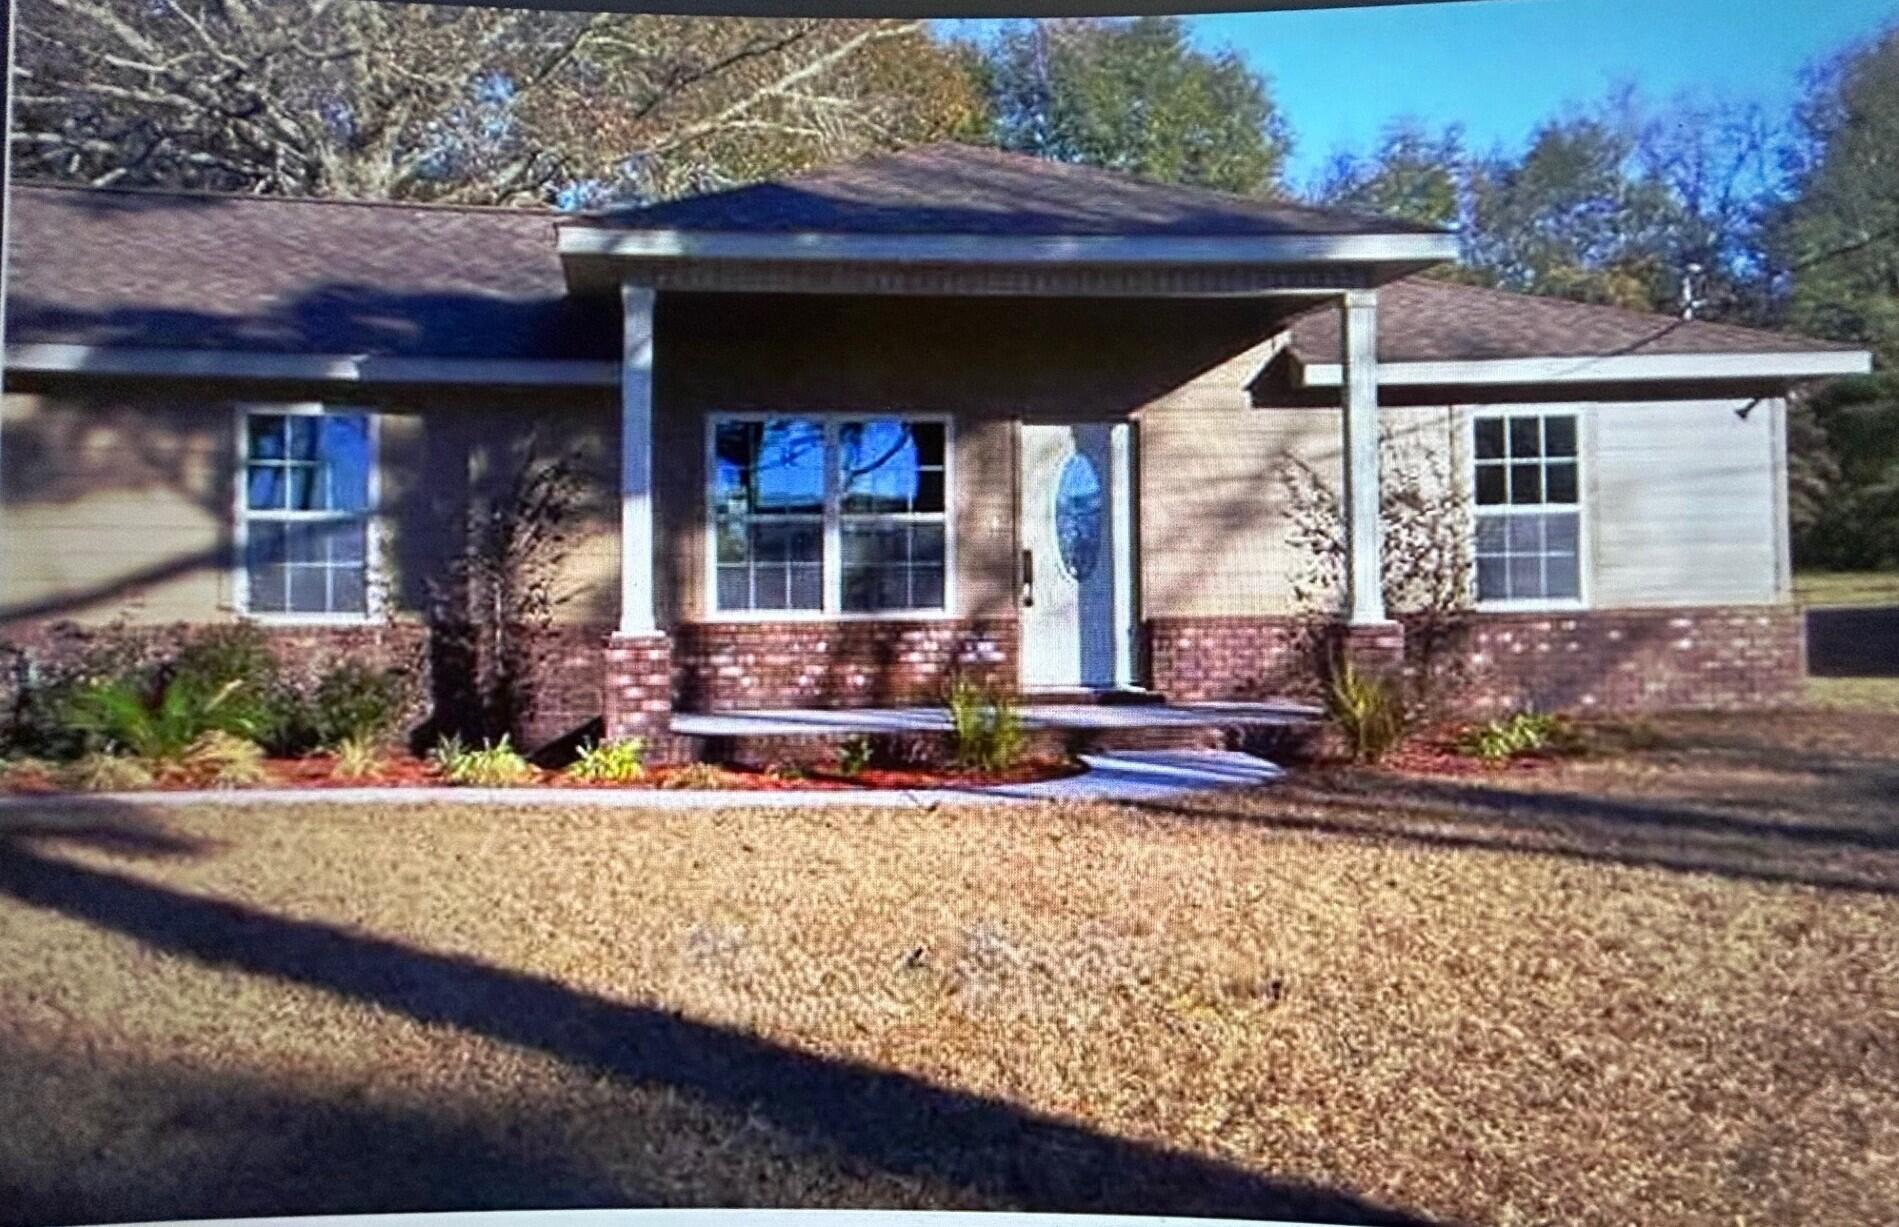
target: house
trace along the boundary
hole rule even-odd
[[[1503,293],[1422,275],[1455,256],[1453,235],[1409,223],[1171,186],[955,145],[935,145],[697,198],[596,215],[16,186],[4,443],[4,636],[50,652],[67,627],[119,619],[160,632],[209,621],[254,618],[304,653],[416,652],[429,582],[455,553],[470,503],[532,448],[574,450],[595,467],[582,529],[563,563],[538,715],[548,733],[601,714],[615,733],[660,732],[674,710],[933,702],[953,673],[1056,695],[1142,687],[1180,701],[1258,694],[1284,682],[1302,559],[1283,473],[1298,463],[1335,491],[1346,528],[1340,634],[1354,656],[1389,664],[1404,633],[1381,597],[1380,464],[1433,464],[1469,495],[1478,614],[1462,647],[1481,668],[1475,702],[1618,708],[1782,702],[1803,675],[1802,624],[1790,600],[1785,449],[1787,394],[1803,381],[1868,370],[1866,351],[1782,334]]]

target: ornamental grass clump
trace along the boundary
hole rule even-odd
[[[838,747],[838,772],[846,778],[858,777],[871,766],[875,755],[875,745],[871,738],[862,734],[856,734],[845,739]]]
[[[191,782],[224,788],[249,786],[261,783],[267,778],[264,762],[264,751],[256,742],[215,728],[199,736],[185,749],[175,768],[179,776]]]
[[[1410,723],[1403,695],[1397,685],[1387,678],[1361,671],[1348,660],[1340,660],[1335,665],[1327,682],[1324,697],[1327,716],[1344,738],[1356,763],[1376,763],[1402,743],[1410,731]]]
[[[1456,744],[1459,753],[1493,763],[1500,763],[1516,758],[1542,753],[1572,739],[1567,722],[1559,715],[1522,711],[1466,728],[1458,737]]]
[[[645,740],[636,738],[583,743],[574,762],[567,767],[564,773],[570,780],[591,783],[629,783],[642,779],[645,774],[644,758]]]
[[[338,741],[333,748],[331,774],[333,778],[345,780],[361,780],[373,778],[381,772],[384,762],[381,744],[371,737],[349,736]]]
[[[54,776],[60,787],[77,792],[105,792],[128,791],[146,788],[154,784],[154,774],[145,763],[135,758],[103,751],[93,751],[62,765]]]
[[[1020,708],[1013,699],[990,688],[980,687],[966,679],[958,678],[951,685],[946,704],[950,721],[951,756],[955,766],[963,770],[991,773],[1006,771],[1019,761],[1026,747],[1026,737]]]
[[[504,735],[497,741],[485,741],[480,748],[469,749],[456,737],[443,738],[431,753],[431,760],[446,781],[455,785],[475,787],[503,787],[531,782],[538,776],[535,769],[511,744],[508,736]]]

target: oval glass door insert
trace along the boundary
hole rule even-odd
[[[1057,541],[1061,562],[1066,572],[1078,582],[1085,581],[1098,565],[1103,525],[1103,485],[1095,464],[1086,456],[1077,452],[1066,461],[1056,484],[1054,514]]]

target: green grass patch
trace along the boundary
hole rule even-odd
[[[1797,600],[1809,606],[1876,606],[1899,605],[1899,572],[1815,572],[1797,572],[1794,578],[1794,592]]]
[[[1899,678],[1871,677],[1817,677],[1808,679],[1808,695],[1813,707],[1829,711],[1861,711],[1899,713]]]

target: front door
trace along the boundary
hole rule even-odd
[[[1131,492],[1129,488],[1128,426],[1124,423],[1088,423],[1077,425],[1024,424],[1021,429],[1021,670],[1024,687],[1044,689],[1102,689],[1129,684],[1131,669]]]

